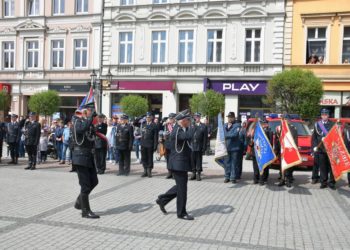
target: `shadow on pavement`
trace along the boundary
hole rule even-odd
[[[114,208],[103,211],[97,213],[100,215],[108,215],[119,214],[127,212],[136,213],[141,213],[146,211],[150,209],[154,206],[154,204],[148,203],[143,204],[141,203],[137,203],[135,204],[131,204]]]
[[[192,215],[195,217],[199,217],[204,215],[208,215],[213,213],[228,214],[232,213],[234,209],[232,206],[228,205],[208,205],[208,206],[198,209],[191,211],[191,215]]]

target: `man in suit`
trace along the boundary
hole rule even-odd
[[[171,152],[171,145],[170,136],[176,123],[175,116],[176,118],[176,114],[174,113],[170,113],[168,116],[168,118],[164,125],[164,143],[166,150],[165,156],[167,165],[168,173],[166,177],[166,179],[170,179],[173,177],[172,174],[171,170],[169,168],[169,159]]]
[[[7,140],[7,144],[9,145],[11,160],[8,164],[18,164],[18,160],[19,154],[18,150],[19,148],[19,144],[21,131],[19,123],[17,121],[18,116],[16,114],[12,114],[11,117],[11,122],[8,123],[6,128]]]
[[[143,177],[147,177],[147,175],[150,179],[152,176],[153,162],[153,153],[156,151],[158,142],[158,130],[156,124],[152,122],[152,114],[149,112],[147,112],[146,117],[146,122],[140,125],[141,133],[141,161],[144,169],[144,173],[140,176]]]
[[[96,135],[95,144],[95,158],[97,170],[97,174],[104,174],[104,173],[106,169],[106,162],[107,146],[107,142],[99,137],[97,136]],[[96,126],[96,131],[102,134],[106,135],[107,133],[107,124],[104,122],[105,116],[101,114],[101,115],[98,116],[98,123]]]
[[[194,116],[195,122],[192,128],[193,135],[191,143],[192,149],[191,158],[192,170],[192,174],[190,180],[194,180],[201,181],[201,172],[203,171],[202,166],[203,155],[205,152],[207,145],[208,134],[206,125],[200,122],[201,117],[201,113],[195,113]]]
[[[133,144],[133,129],[131,125],[127,123],[129,118],[127,115],[123,114],[120,118],[120,122],[117,126],[116,139],[115,145],[117,150],[118,150],[119,156],[119,171],[118,176],[123,175],[128,176],[130,172],[130,164],[131,152]]]
[[[32,111],[29,115],[29,119],[25,122],[24,128],[25,140],[25,145],[28,156],[29,161],[28,162],[28,166],[24,169],[29,170],[34,170],[36,169],[37,149],[40,139],[41,129],[41,124],[37,122],[36,117],[36,113]]]
[[[186,212],[187,194],[188,172],[192,170],[190,161],[191,159],[191,153],[190,144],[193,134],[190,128],[191,121],[190,120],[191,116],[187,110],[186,110],[179,113],[176,117],[178,123],[174,128],[172,132],[170,137],[171,143],[171,152],[169,160],[169,168],[172,172],[176,183],[176,185],[174,186],[164,194],[159,195],[156,201],[160,208],[163,213],[166,214],[165,206],[169,203],[172,199],[177,198],[177,217],[180,219],[189,220],[193,220],[194,218]]]

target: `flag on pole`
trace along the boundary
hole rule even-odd
[[[266,135],[261,126],[260,122],[257,122],[256,124],[254,136],[254,147],[255,155],[257,162],[259,168],[260,174],[263,174],[265,168],[269,165],[276,160],[276,156],[268,139]]]
[[[227,150],[225,142],[224,130],[224,126],[222,116],[220,112],[218,115],[218,128],[216,140],[215,149],[215,153],[214,158],[216,163],[217,163],[224,168],[225,158],[227,155]]]
[[[90,106],[96,109],[96,105],[94,96],[94,92],[92,87],[90,87],[90,89],[86,96],[84,98],[82,102],[79,107],[79,110],[83,109],[84,106]]]
[[[337,125],[334,125],[327,135],[327,136],[322,139],[325,148],[328,155],[330,161],[333,174],[336,181],[340,179],[343,173],[350,172],[350,156],[347,150],[340,132]]]
[[[301,163],[303,161],[302,160],[295,142],[293,137],[290,131],[287,121],[283,118],[281,121],[281,134],[280,138],[281,150],[281,168],[282,172],[289,168],[297,165]]]

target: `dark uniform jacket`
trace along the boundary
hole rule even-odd
[[[34,122],[27,121],[24,126],[25,130],[24,135],[25,133],[25,145],[30,146],[37,146],[39,143],[41,131],[41,124],[36,121],[32,121]]]
[[[20,126],[18,122],[13,122],[15,123],[9,122],[11,123],[8,123],[6,128],[7,132],[7,143],[18,143],[20,140],[20,135],[21,131]]]
[[[165,125],[166,128],[164,130],[164,144],[166,149],[170,150],[171,148],[171,133],[168,128],[168,124]],[[173,129],[175,125],[176,124],[173,124]]]
[[[328,134],[323,132],[317,121],[314,126],[314,130],[312,136],[312,149],[320,145],[319,149],[318,147],[318,152],[321,153],[326,153],[323,143],[322,144],[321,142],[323,137],[324,137]],[[334,123],[328,120],[324,125],[324,126],[328,132],[330,131],[334,124]],[[321,120],[320,122],[322,122]],[[321,146],[320,144],[321,143]]]
[[[207,145],[208,135],[207,126],[201,123],[197,124],[199,125],[196,124],[192,126],[192,130],[191,128],[193,134],[191,143],[192,147],[192,151],[199,152],[205,152]]]
[[[96,135],[95,147],[96,149],[107,148],[107,142],[99,137],[97,136]],[[102,134],[106,135],[107,133],[107,124],[103,123],[96,125],[96,131]]]
[[[117,128],[115,139],[115,146],[117,150],[132,150],[133,142],[133,128],[131,125],[127,124],[126,123],[123,127],[121,124],[118,124],[116,130]]]
[[[145,124],[141,124],[141,146],[147,148],[153,148],[154,152],[157,148],[158,140],[158,129],[156,124],[154,123],[149,123],[151,124],[143,123]]]
[[[169,161],[168,168],[171,170],[186,172],[192,171],[191,162],[191,154],[190,141],[191,143],[193,133],[190,128],[187,128],[185,132],[179,125],[175,125],[172,132],[170,136],[171,144],[171,152],[169,157]]]
[[[254,135],[255,127],[253,133],[251,131],[249,135],[247,134],[246,138],[247,144],[248,145],[251,147],[251,154],[254,158],[255,157],[254,142]],[[273,144],[273,134],[272,130],[268,127],[267,126],[263,126],[263,130],[269,141],[272,146]]]
[[[85,119],[76,117],[73,122],[72,135],[73,148],[72,157],[72,165],[84,166],[90,168],[94,167],[93,151],[95,138],[94,137],[94,129],[92,123],[93,119],[92,117]]]
[[[350,127],[346,127],[344,130],[344,142],[347,149],[350,154]]]
[[[0,126],[0,140],[2,141],[6,136],[6,132],[5,123],[2,123],[1,121]]]
[[[225,138],[226,143],[227,151],[232,152],[236,151],[240,151],[241,147],[241,142],[242,138],[240,136],[241,124],[239,123],[233,123],[229,129],[228,124],[227,122],[224,126],[224,130]]]

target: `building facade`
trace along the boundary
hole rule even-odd
[[[103,75],[110,71],[113,76],[109,90],[105,90],[103,96],[103,112],[109,116],[120,112],[119,101],[123,95],[134,93],[147,97],[151,104],[150,109],[156,114],[167,116],[169,112],[173,112],[188,108],[188,100],[194,94],[202,92],[207,89],[213,89],[225,95],[225,112],[233,111],[243,116],[250,115],[254,112],[263,112],[268,111],[268,107],[264,107],[262,100],[266,92],[267,81],[276,73],[282,71],[283,63],[283,45],[285,10],[285,0],[243,0],[223,1],[217,0],[209,1],[193,0],[105,0],[102,61]]]
[[[102,20],[103,0],[2,0],[0,8],[0,49],[1,53],[0,68],[0,82],[12,86],[11,112],[22,115],[28,114],[28,101],[34,93],[51,89],[58,91],[62,102],[60,109],[61,114],[71,115],[88,91],[88,84],[93,68],[99,73],[101,58]]]
[[[350,4],[348,0],[336,0],[332,1],[322,0],[288,0],[286,8],[285,41],[285,48],[284,61],[286,68],[297,67],[313,71],[322,80],[325,93],[320,103],[323,107],[327,107],[331,112],[331,116],[338,118],[341,117],[350,117],[350,11]]]

